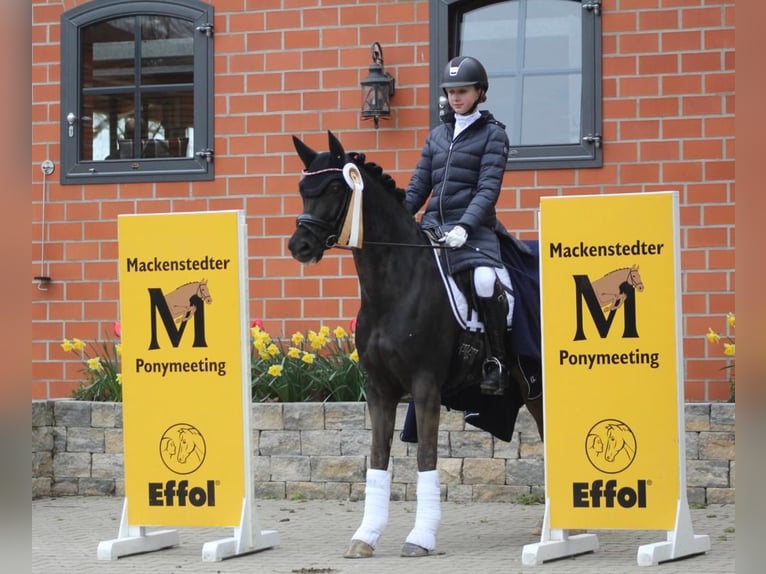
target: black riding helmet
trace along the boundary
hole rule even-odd
[[[483,65],[476,58],[465,56],[459,56],[449,61],[445,67],[440,86],[446,95],[446,88],[458,87],[472,85],[478,86],[481,92],[478,102],[483,103],[486,99],[486,94],[489,87],[489,83],[487,73]]]

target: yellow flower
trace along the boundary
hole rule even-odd
[[[708,342],[713,343],[718,343],[720,340],[720,335],[711,328],[709,328],[708,332],[706,335]]]
[[[280,352],[278,346],[272,343],[266,348],[266,352],[271,356],[276,356]]]
[[[72,342],[65,338],[62,342],[61,344],[61,348],[66,352],[72,351],[74,348]]]
[[[310,337],[311,347],[316,350],[322,349],[327,343],[327,335],[320,331],[317,335],[315,332],[313,337]]]
[[[343,339],[347,337],[348,335],[344,328],[340,326],[337,326],[334,330],[334,336],[338,339]]]
[[[730,327],[735,327],[735,317],[734,313],[730,312],[729,311],[726,318],[727,322]]]
[[[254,348],[260,352],[264,351],[267,345],[267,342],[259,338],[259,339],[254,340],[253,343]]]
[[[121,373],[117,373],[116,376],[116,380],[118,384],[122,384],[122,377]]]
[[[282,365],[271,365],[268,370],[268,374],[274,377],[279,377],[282,375],[282,371],[283,369]]]
[[[304,353],[302,357],[301,358],[302,361],[308,364],[312,364],[314,362],[315,356],[314,354],[310,353]]]
[[[325,337],[329,336],[330,331],[329,327],[322,325],[320,328],[319,334]]]
[[[271,357],[266,350],[260,350],[259,353],[259,357],[264,360],[267,360],[271,358]]]
[[[298,346],[304,341],[304,337],[302,333],[298,332],[296,332],[292,335],[291,340],[293,344],[293,345]]]
[[[299,348],[291,346],[288,350],[287,355],[288,357],[292,359],[296,359],[300,358],[301,352]]]
[[[84,349],[85,348],[85,344],[82,340],[75,338],[72,340],[72,344],[75,350],[80,351]]]
[[[259,334],[261,331],[260,327],[255,326],[257,327],[251,327],[251,336],[253,339],[257,339],[259,336]]]
[[[724,351],[724,355],[729,356],[735,356],[735,344],[733,343],[723,343]]]
[[[358,363],[359,361],[359,356],[358,351],[359,350],[355,349],[354,350],[349,356],[349,357],[354,363]]]
[[[88,368],[93,371],[97,371],[102,370],[102,367],[100,357],[93,357],[95,358],[88,359],[87,362]]]
[[[115,351],[118,357],[122,355],[122,351],[121,344],[120,345],[119,343],[115,345]]]

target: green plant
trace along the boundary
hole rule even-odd
[[[732,357],[735,357],[735,340],[732,333],[735,327],[735,314],[730,312],[726,316],[726,333],[722,334],[709,327],[706,337],[709,344],[722,344],[724,356],[732,358],[722,369],[728,371],[730,390],[729,402],[735,402],[735,361]]]
[[[331,333],[330,328],[322,325],[318,331],[310,330],[305,333],[297,332],[288,339],[275,339],[256,321],[251,331],[253,344],[251,364],[252,382],[252,397],[255,402],[361,401],[365,399],[365,374],[359,362],[359,358],[352,335],[338,325]]]
[[[122,401],[122,390],[120,368],[121,344],[113,341],[87,344],[80,339],[74,338],[72,340],[64,339],[61,344],[63,351],[75,353],[83,363],[81,371],[86,378],[72,394],[75,399],[89,401]]]

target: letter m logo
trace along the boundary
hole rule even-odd
[[[610,307],[609,314],[605,316],[602,306],[590,280],[587,275],[573,275],[575,285],[576,307],[576,331],[574,341],[586,339],[583,324],[584,319],[583,302],[585,302],[588,312],[601,338],[606,338],[609,332],[618,309]],[[636,323],[635,288],[627,282],[620,284],[620,293],[625,295],[624,302],[618,307],[624,310],[624,323],[623,338],[638,338]]]
[[[207,347],[205,336],[205,319],[204,310],[205,306],[200,296],[194,295],[189,299],[189,303],[195,307],[195,311],[182,317],[179,325],[177,327],[173,314],[161,289],[157,288],[148,288],[150,303],[151,331],[151,338],[148,350],[160,349],[157,334],[157,317],[161,318],[161,323],[173,347],[178,348],[186,327],[191,320],[194,324],[194,339],[191,347]]]

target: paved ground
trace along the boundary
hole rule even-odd
[[[733,505],[714,505],[690,511],[695,534],[708,534],[712,549],[706,554],[652,567],[638,567],[636,558],[638,545],[664,541],[665,532],[597,530],[600,548],[594,553],[533,566],[523,566],[521,560],[522,547],[540,540],[532,531],[543,515],[543,506],[496,503],[443,503],[437,555],[416,559],[399,558],[400,547],[414,520],[414,502],[392,502],[388,528],[373,558],[364,560],[343,559],[342,555],[362,515],[363,503],[334,501],[256,501],[256,513],[262,529],[278,530],[280,545],[265,551],[220,562],[202,562],[201,547],[206,542],[232,536],[232,529],[179,528],[181,546],[155,552],[125,557],[115,561],[97,560],[98,542],[117,538],[123,498],[64,497],[32,500],[32,572],[41,574],[136,573],[146,574],[259,572],[281,574],[376,574],[516,573],[619,574],[642,572],[713,574],[734,573],[735,539],[735,513]]]

